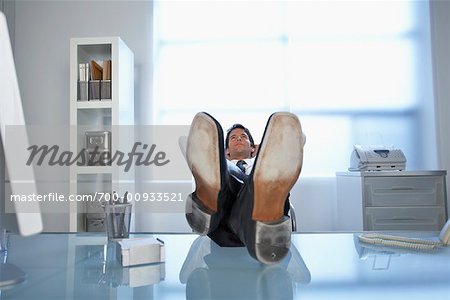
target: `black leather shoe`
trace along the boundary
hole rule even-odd
[[[289,250],[292,229],[289,217],[284,215],[284,208],[286,200],[291,189],[297,180],[302,167],[304,138],[299,120],[295,114],[281,112],[274,114],[269,118],[259,150],[252,171],[246,184],[240,193],[238,199],[232,209],[230,220],[230,226],[235,231],[246,246],[251,256],[263,263],[270,264],[278,262],[286,256]]]
[[[196,114],[193,120],[190,129],[187,141],[186,150],[186,158],[190,169],[195,179],[196,189],[188,198],[186,204],[186,217],[189,224],[194,231],[202,235],[207,234],[215,229],[218,225],[222,217],[223,213],[220,208],[224,206],[226,199],[222,194],[227,193],[226,189],[228,185],[228,176],[227,167],[224,150],[224,140],[222,127],[213,117],[206,113],[203,112]]]

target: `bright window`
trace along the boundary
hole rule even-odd
[[[433,103],[430,83],[431,65],[429,57],[429,30],[428,3],[424,1],[205,1],[155,1],[154,18],[154,119],[156,124],[189,124],[196,112],[207,111],[217,118],[225,130],[234,123],[242,123],[250,129],[256,140],[260,140],[268,117],[275,111],[291,111],[299,116],[307,138],[303,176],[326,176],[348,169],[352,144],[376,144],[393,145],[402,149],[408,158],[407,169],[424,168],[425,150],[419,144],[421,135],[427,134],[420,124],[432,121],[422,115],[422,106]]]

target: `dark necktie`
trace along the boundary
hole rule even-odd
[[[239,160],[236,164],[239,169],[244,173],[246,173],[246,170],[245,165],[247,165],[247,163],[243,160]]]

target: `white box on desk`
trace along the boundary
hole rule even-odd
[[[165,248],[163,242],[152,237],[153,238],[134,238],[124,239],[117,242],[117,258],[121,263],[122,266],[131,266],[154,263],[159,263],[165,261]]]

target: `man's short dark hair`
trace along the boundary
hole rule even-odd
[[[227,130],[227,133],[225,143],[225,148],[228,148],[230,135],[233,130],[239,128],[239,129],[243,129],[244,131],[247,135],[249,138],[250,144],[253,148],[255,146],[253,138],[249,130],[241,124],[238,123],[233,125]]]

